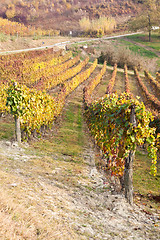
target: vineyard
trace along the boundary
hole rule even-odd
[[[72,57],[72,52],[62,53],[62,51],[55,52],[51,49],[44,51],[35,51],[31,53],[21,53],[17,55],[2,56],[0,60],[1,65],[0,74],[1,84],[0,97],[1,101],[0,108],[1,114],[8,114],[10,113],[20,120],[20,131],[22,134],[24,140],[36,133],[40,133],[42,129],[52,126],[53,123],[60,114],[65,104],[65,100],[68,95],[78,87],[78,85],[87,80],[95,69],[97,65],[97,59],[90,66],[88,57],[81,61],[79,56]],[[156,132],[159,132],[159,116],[160,104],[159,97],[160,87],[159,81],[151,76],[149,72],[145,71],[145,76],[142,80],[135,66],[134,71],[135,86],[139,86],[137,90],[133,90],[139,94],[147,109],[150,109],[156,120],[153,121],[153,117],[149,114],[148,120],[146,120],[147,124],[151,121],[154,123],[158,122],[156,126]],[[133,75],[131,84],[127,72],[127,64],[124,67],[124,75],[121,80],[123,86],[118,93],[127,92],[126,99],[122,97],[124,103],[129,97],[132,104],[139,104],[132,100],[137,98],[133,91],[132,93]],[[84,89],[84,101],[88,109],[88,101],[91,105],[91,96],[94,89],[99,83],[106,71],[106,61],[102,69],[91,81],[87,89]],[[109,96],[116,91],[117,64],[115,63],[111,78],[106,86],[106,89],[103,96]],[[148,135],[142,134],[141,138],[138,142],[142,145],[147,137],[151,138],[154,134],[154,130],[149,129]],[[50,94],[55,88],[54,95]],[[97,137],[97,132],[102,130],[96,130],[95,134]],[[153,163],[157,162],[155,156]],[[146,113],[140,114],[144,117]],[[104,149],[104,144],[102,144],[102,149]],[[89,120],[91,117],[87,116]],[[108,152],[106,149],[104,153]],[[117,86],[120,86],[119,82]],[[101,135],[106,136],[106,134]]]
[[[95,58],[92,63],[88,56],[82,58],[80,55],[73,56],[71,51],[65,52],[61,50],[54,52],[52,48],[42,51],[35,51],[3,56],[0,57],[0,113],[4,123],[11,119],[12,125],[15,120],[16,135],[10,138],[16,137],[18,142],[28,142],[36,148],[42,141],[44,145],[37,147],[43,150],[49,145],[49,152],[45,154],[62,151],[67,161],[65,165],[65,171],[70,171],[62,174],[61,178],[65,184],[70,185],[73,175],[72,170],[67,167],[78,163],[78,167],[74,170],[78,177],[81,173],[81,164],[79,163],[80,151],[83,144],[81,117],[86,124],[85,127],[89,138],[88,142],[96,143],[99,159],[101,159],[99,165],[107,172],[122,179],[126,165],[125,161],[136,148],[137,144],[148,152],[151,169],[148,170],[151,174],[152,179],[157,173],[159,178],[159,164],[157,167],[157,152],[159,148],[160,116],[159,73],[154,77],[146,70],[143,75],[135,67],[132,72],[128,70],[127,65],[124,66],[123,72],[120,72],[116,63],[112,68],[108,66],[106,61],[102,66],[98,64]],[[47,159],[47,161],[43,160],[38,160],[39,167],[44,166],[45,170],[39,173],[43,178],[45,173],[53,163],[53,160]],[[64,128],[57,138],[57,128],[61,128],[57,124],[62,124]],[[131,122],[131,117],[133,111],[137,123]],[[66,128],[66,124],[70,125],[71,129],[65,134]],[[48,141],[48,135],[53,139],[53,143]],[[52,238],[52,230],[47,230]],[[74,131],[79,131],[76,137]],[[32,160],[33,167],[36,160]],[[41,240],[45,235],[43,231]],[[75,142],[79,144],[77,149]],[[50,180],[51,176],[49,173],[48,177]]]
[[[7,19],[0,18],[0,32],[5,34],[8,35],[20,37],[32,36],[47,36],[45,35],[52,36],[59,35],[59,31],[55,30],[44,30],[40,28],[36,28],[31,26],[28,26],[28,27],[21,23],[15,22],[10,21]]]

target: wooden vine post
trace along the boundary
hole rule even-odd
[[[21,143],[21,134],[20,123],[20,119],[18,115],[15,115],[15,129],[16,141],[19,143]],[[13,86],[16,90],[17,85],[16,81],[15,83],[14,81]],[[17,106],[17,109],[19,109],[19,106]]]
[[[16,140],[20,145],[21,141],[21,133],[20,122],[20,118],[16,116],[15,117],[15,130]]]
[[[125,196],[125,197],[129,203],[129,204],[133,205],[133,159],[134,161],[135,150],[130,150],[129,156],[125,159],[125,163],[124,180]],[[134,128],[135,126],[136,128],[136,119],[135,108],[134,104],[131,108],[130,122]]]
[[[129,94],[123,93],[120,95],[114,93],[112,94],[107,94],[105,98],[101,99],[97,102],[88,105],[88,108],[85,112],[85,116],[87,120],[87,123],[92,135],[94,136],[97,144],[100,148],[107,158],[112,158],[108,161],[107,168],[111,170],[112,174],[120,177],[120,181],[125,193],[125,197],[130,204],[133,205],[133,161],[135,153],[136,145],[142,145],[146,140],[148,154],[152,161],[151,169],[150,173],[155,176],[157,172],[156,164],[157,162],[157,146],[155,134],[156,129],[149,126],[150,121],[154,119],[151,113],[145,109],[144,104],[136,99],[132,99]]]
[[[10,113],[14,116],[15,122],[15,132],[16,140],[20,145],[21,141],[21,132],[20,121],[20,117],[22,113],[22,108],[23,96],[21,88],[18,86],[16,82],[12,82],[14,83],[11,83],[7,91],[7,100],[6,105],[10,107]]]

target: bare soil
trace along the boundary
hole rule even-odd
[[[56,43],[64,42],[69,41],[73,42],[76,41],[82,40],[82,38],[77,38],[65,37],[57,36],[55,37],[45,37],[38,39],[34,39],[33,37],[19,38],[14,38],[14,40],[9,39],[5,42],[0,42],[0,52],[3,52],[17,50],[33,48],[52,45]],[[56,50],[56,47],[55,48]]]

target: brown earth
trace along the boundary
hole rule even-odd
[[[32,38],[34,37],[22,38],[16,38],[13,40],[10,39],[5,42],[0,42],[0,52],[4,52],[8,51],[24,49],[40,47],[45,46],[52,45],[56,43],[68,41],[75,41],[84,40],[81,38],[72,38],[65,36],[67,37],[56,36],[58,37],[43,38],[37,39]]]
[[[64,32],[72,30],[80,30],[79,25],[79,20],[83,17],[90,17],[90,19],[98,18],[101,16],[112,16],[116,18],[135,16],[141,9],[141,4],[134,2],[136,1],[118,0],[107,1],[101,0],[90,0],[86,1],[82,0],[77,1],[77,0],[68,1],[54,0],[40,1],[36,0],[33,2],[32,0],[24,1],[23,0],[19,1],[12,1],[4,0],[0,5],[0,17],[8,17],[10,20],[15,21],[23,22],[25,24],[30,24],[30,25],[47,29],[56,29],[60,30]],[[8,15],[7,12],[8,9],[14,9],[14,13]]]

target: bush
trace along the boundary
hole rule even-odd
[[[153,71],[154,71],[155,63],[155,61],[153,60],[147,60],[143,57],[139,56],[139,55],[134,53],[130,50],[127,48],[120,46],[122,47],[116,47],[110,44],[108,44],[105,49],[105,52],[101,52],[101,54],[98,59],[98,63],[99,63],[103,64],[105,60],[108,64],[113,65],[114,65],[116,62],[118,67],[123,68],[125,64],[127,65],[128,69],[133,69],[135,66],[138,70],[147,69]]]
[[[87,34],[88,36],[95,37],[100,37],[107,33],[112,33],[116,26],[116,22],[114,18],[108,17],[100,17],[99,19],[95,19],[91,20],[89,18],[83,17],[79,22],[81,30],[85,32],[85,36]]]
[[[0,42],[6,42],[7,40],[7,36],[5,34],[1,33],[0,34]]]

